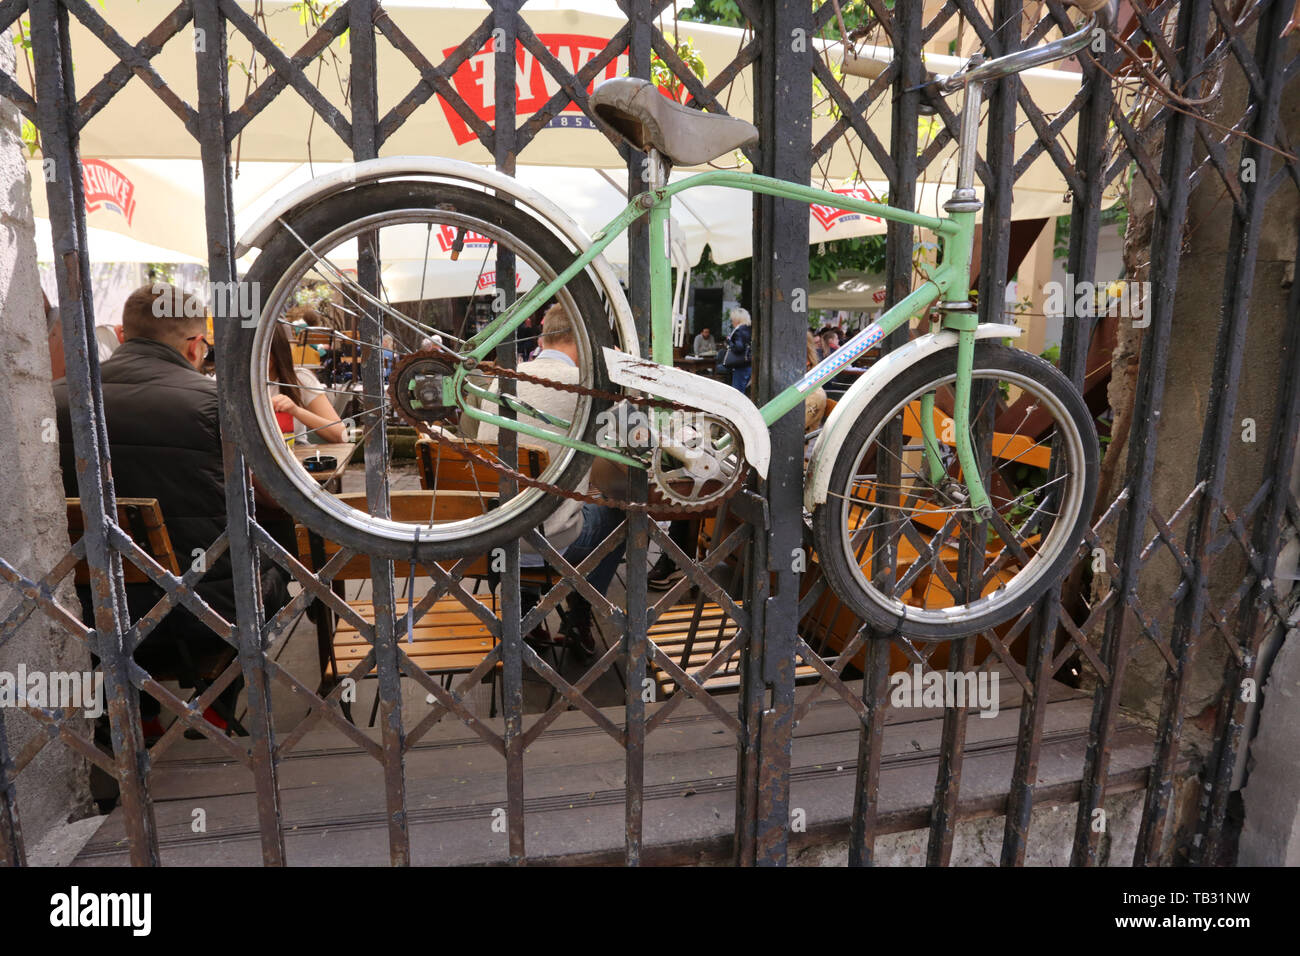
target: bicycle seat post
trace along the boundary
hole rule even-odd
[[[982,208],[974,187],[980,122],[980,114],[983,97],[983,83],[978,81],[966,84],[960,130],[960,149],[956,188],[953,195],[943,208],[949,213],[976,213]],[[981,54],[977,54],[970,60],[970,67],[976,67],[985,59]]]

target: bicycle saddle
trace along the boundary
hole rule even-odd
[[[726,115],[706,113],[680,104],[664,95],[649,80],[627,77],[609,79],[598,86],[590,97],[590,105],[598,116],[609,124],[631,144],[641,150],[656,149],[675,165],[692,166],[706,163],[737,148],[757,142],[758,131],[751,123]]]

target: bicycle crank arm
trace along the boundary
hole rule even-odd
[[[693,408],[716,416],[731,426],[740,437],[747,462],[763,479],[767,477],[771,451],[768,427],[758,410],[743,394],[728,384],[605,347],[603,351],[611,382],[650,395],[689,405]]]

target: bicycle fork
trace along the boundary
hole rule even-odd
[[[975,338],[973,323],[970,329],[958,329],[957,364],[952,420],[954,433],[953,442],[969,497],[969,504],[978,522],[986,521],[991,515],[992,505],[979,473],[978,460],[971,439],[970,400]],[[930,482],[937,486],[947,477],[934,424],[935,393],[930,392],[921,397],[921,420],[924,466]]]

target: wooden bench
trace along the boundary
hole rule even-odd
[[[692,676],[735,637],[740,626],[716,603],[698,595],[666,608],[648,629],[648,637],[687,674]],[[701,684],[710,693],[737,690],[740,682],[740,668],[744,649],[742,645]],[[738,520],[733,514],[725,518],[719,534],[716,515],[699,516],[696,537],[698,551],[707,551],[721,543],[737,526]],[[648,665],[661,697],[671,696],[678,689],[676,679],[652,658]],[[796,669],[796,682],[816,679],[817,672],[809,665],[798,665]],[[736,562],[732,567],[730,593],[735,593],[740,582],[741,564]]]
[[[718,604],[706,600],[701,603],[697,618],[695,601],[680,603],[666,609],[648,630],[649,638],[687,674],[692,676],[729,642],[735,637],[739,627]],[[741,661],[744,650],[742,645],[701,684],[707,692],[734,691],[739,687]],[[651,671],[662,696],[667,697],[677,690],[675,678],[652,660]],[[795,671],[796,682],[815,680],[818,673],[810,664],[797,664]]]
[[[412,626],[410,643],[406,640],[404,600],[391,610],[402,651],[425,672],[442,675],[446,685],[454,675],[473,671],[494,648],[496,639],[478,616],[453,595],[445,593]],[[426,525],[431,520],[448,521],[478,516],[488,504],[474,491],[410,491],[392,491],[389,503],[393,520]],[[334,681],[340,680],[369,653],[371,645],[350,620],[339,618],[334,629],[327,659],[322,659],[322,672]],[[370,557],[360,553],[347,560],[332,580],[339,582],[369,580],[372,575]],[[299,555],[304,564],[316,570],[308,530],[297,527]],[[371,600],[355,600],[346,602],[364,622],[374,623],[378,612]],[[464,577],[487,577],[488,557],[485,553],[461,571]],[[353,508],[366,508],[365,494],[340,494],[340,500]],[[410,574],[410,562],[396,561],[393,568],[399,587]],[[334,542],[324,541],[317,555],[322,562],[327,561],[340,549]],[[447,571],[456,565],[455,559],[436,562]],[[499,663],[488,679],[495,681]],[[494,606],[484,604],[495,616]]]
[[[481,491],[488,494],[495,494],[501,477],[498,472],[469,454],[466,441],[455,439],[451,445],[421,435],[415,444],[422,490]],[[539,477],[548,468],[549,456],[546,450],[538,447],[520,445],[518,449],[518,467],[521,472],[533,478]],[[489,457],[497,456],[499,450],[494,443],[480,443]]]

